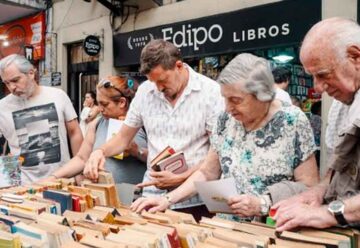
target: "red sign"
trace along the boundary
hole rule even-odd
[[[37,15],[17,20],[6,24],[0,25],[0,34],[5,36],[5,38],[0,40],[0,58],[7,56],[14,53],[18,54],[25,55],[25,47],[33,47],[33,59],[36,60],[43,59],[45,54],[44,50],[44,46],[45,22],[45,15],[43,11]]]

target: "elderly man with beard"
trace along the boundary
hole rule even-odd
[[[71,148],[73,154],[77,153],[83,140],[83,137],[77,119],[77,115],[69,98],[64,91],[55,88],[43,86],[39,86],[35,79],[36,69],[24,56],[14,54],[3,58],[0,62],[0,75],[3,82],[9,90],[12,93],[0,100],[0,133],[7,139],[10,151],[14,155],[19,155],[23,157],[24,161],[21,167],[21,178],[22,184],[27,184],[49,176],[54,171],[70,159],[67,137],[69,136]]]

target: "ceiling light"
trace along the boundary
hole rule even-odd
[[[8,38],[8,36],[6,35],[1,35],[0,33],[0,40],[4,40]]]
[[[279,55],[272,57],[273,60],[278,63],[285,63],[289,62],[295,58],[293,56],[281,54],[282,55]]]
[[[9,41],[5,40],[4,40],[2,44],[4,47],[8,47],[9,45]]]

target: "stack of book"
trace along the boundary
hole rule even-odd
[[[328,247],[333,248],[360,247],[359,231],[352,229],[331,228],[323,230],[317,230],[305,228],[290,232],[276,233],[274,228],[261,223],[235,222],[215,217],[211,219],[203,217],[200,223],[196,223],[192,215],[168,210],[154,214],[145,211],[140,214],[133,213],[130,209],[113,198],[112,184],[85,184],[81,186],[77,186],[59,181],[60,182],[24,187],[17,187],[0,190],[0,247],[67,247],[71,248],[82,247],[115,247],[184,248],[243,247],[257,247],[282,248],[286,247],[313,248]],[[80,208],[75,207],[78,198]]]

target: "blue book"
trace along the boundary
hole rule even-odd
[[[61,214],[62,214],[67,210],[72,210],[72,195],[69,193],[65,191],[57,190],[47,190],[43,192],[43,198],[48,199],[50,199],[60,203],[61,209]]]

